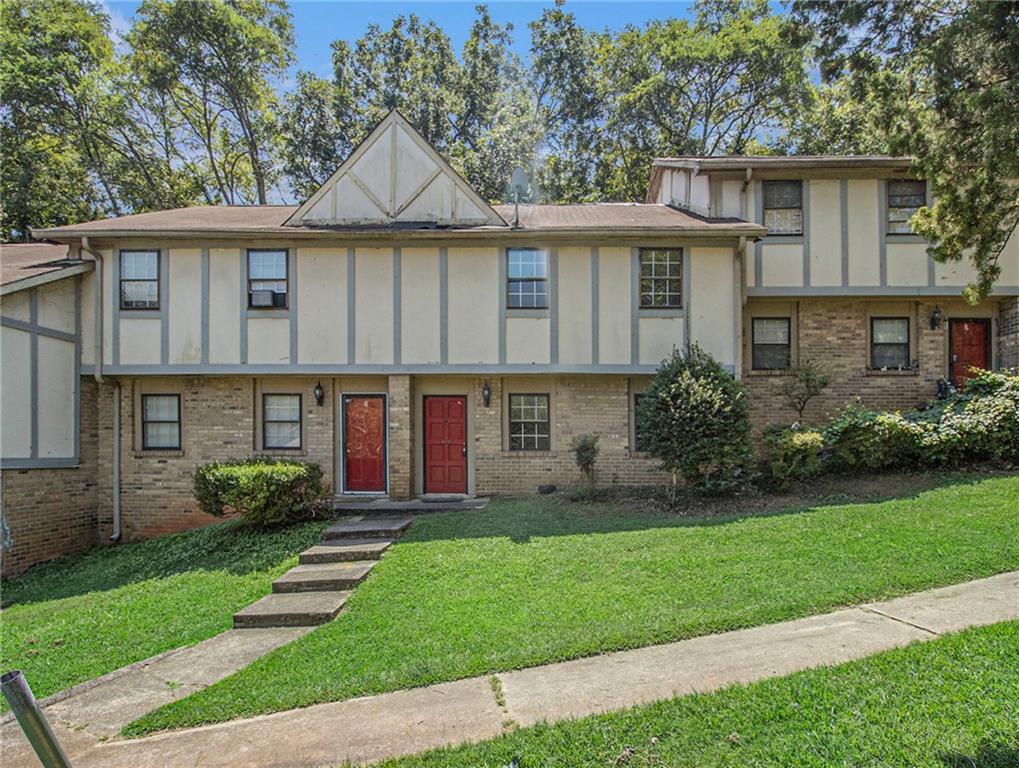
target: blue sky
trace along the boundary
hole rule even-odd
[[[458,52],[473,22],[475,1],[464,2],[454,1],[411,2],[392,0],[375,0],[371,2],[315,1],[291,0],[297,45],[297,69],[308,70],[325,76],[331,72],[330,43],[335,39],[357,40],[372,23],[385,27],[398,15],[413,13],[436,22],[446,31]],[[628,24],[643,25],[648,20],[691,16],[692,3],[673,0],[569,0],[567,7],[584,27],[599,30],[607,28],[617,30]],[[525,59],[530,45],[528,24],[554,3],[511,0],[489,0],[488,5],[492,17],[499,23],[513,23],[514,50]],[[115,31],[124,31],[139,2],[116,0],[108,0],[104,4],[112,19]]]

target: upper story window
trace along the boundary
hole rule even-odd
[[[908,317],[890,317],[878,318],[871,318],[871,332],[870,347],[871,367],[877,369],[905,369],[909,367],[910,361],[910,346],[909,323]]]
[[[922,207],[926,204],[926,183],[922,180],[888,180],[887,185],[887,233],[911,233],[910,218]]]
[[[548,307],[548,261],[546,252],[533,249],[510,249],[507,254],[508,264],[507,279],[507,307],[512,309],[523,308],[529,309],[534,308],[543,309]]]
[[[782,370],[790,368],[791,354],[791,319],[784,317],[770,317],[768,318],[753,318],[751,331],[752,339],[752,369],[757,370]]]
[[[680,308],[682,304],[681,290],[682,286],[682,251],[678,249],[641,249],[639,254],[640,262],[640,307],[653,309],[666,308]]]
[[[151,394],[153,395],[142,395],[142,450],[181,450],[180,395]]]
[[[548,394],[510,394],[509,399],[509,447],[510,451],[529,450],[550,450],[550,410]]]
[[[763,181],[763,222],[770,234],[778,234],[801,235],[803,230],[802,201],[802,181]]]
[[[286,308],[288,284],[287,251],[283,250],[248,250],[248,308]]]
[[[159,251],[120,251],[120,309],[159,310]]]
[[[300,449],[302,444],[301,394],[263,394],[263,449],[284,449],[289,450]]]

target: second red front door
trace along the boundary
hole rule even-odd
[[[467,457],[466,398],[461,396],[429,396],[424,398],[425,440],[425,452],[424,461],[426,493],[467,493]]]
[[[973,374],[971,369],[990,369],[990,320],[957,320],[953,319],[949,321],[950,341],[950,372],[952,383],[961,388]]]
[[[386,492],[385,398],[380,395],[344,396],[344,489],[348,492]]]

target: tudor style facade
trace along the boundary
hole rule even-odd
[[[606,483],[660,482],[655,462],[641,452],[632,414],[648,377],[671,350],[696,342],[749,384],[756,423],[790,418],[777,399],[777,387],[797,360],[818,358],[836,374],[829,394],[813,407],[816,418],[858,398],[883,407],[911,407],[934,396],[937,378],[965,376],[965,363],[996,367],[1016,365],[1019,352],[1019,249],[1010,242],[996,294],[977,308],[958,298],[969,277],[965,265],[935,266],[904,221],[926,191],[908,179],[908,162],[891,158],[690,158],[656,161],[646,204],[489,206],[397,113],[392,113],[303,206],[207,207],[152,213],[37,231],[36,237],[62,244],[69,257],[30,277],[3,273],[3,514],[14,544],[5,551],[5,573],[111,535],[147,536],[206,522],[190,498],[191,472],[207,460],[279,454],[318,462],[339,496],[531,492],[539,483],[573,483],[578,476],[569,448],[573,436],[594,432],[602,438],[599,470]]]

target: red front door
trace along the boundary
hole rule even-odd
[[[971,368],[990,369],[990,320],[953,320],[949,322],[950,342],[949,346],[950,364],[950,376],[953,384],[960,388],[964,386],[965,381],[973,376]]]
[[[466,398],[461,396],[429,396],[424,398],[425,436],[425,493],[467,493],[467,466]]]
[[[383,396],[366,395],[362,396],[344,396],[344,451],[345,457],[344,490],[348,492],[386,492],[385,400]]]

